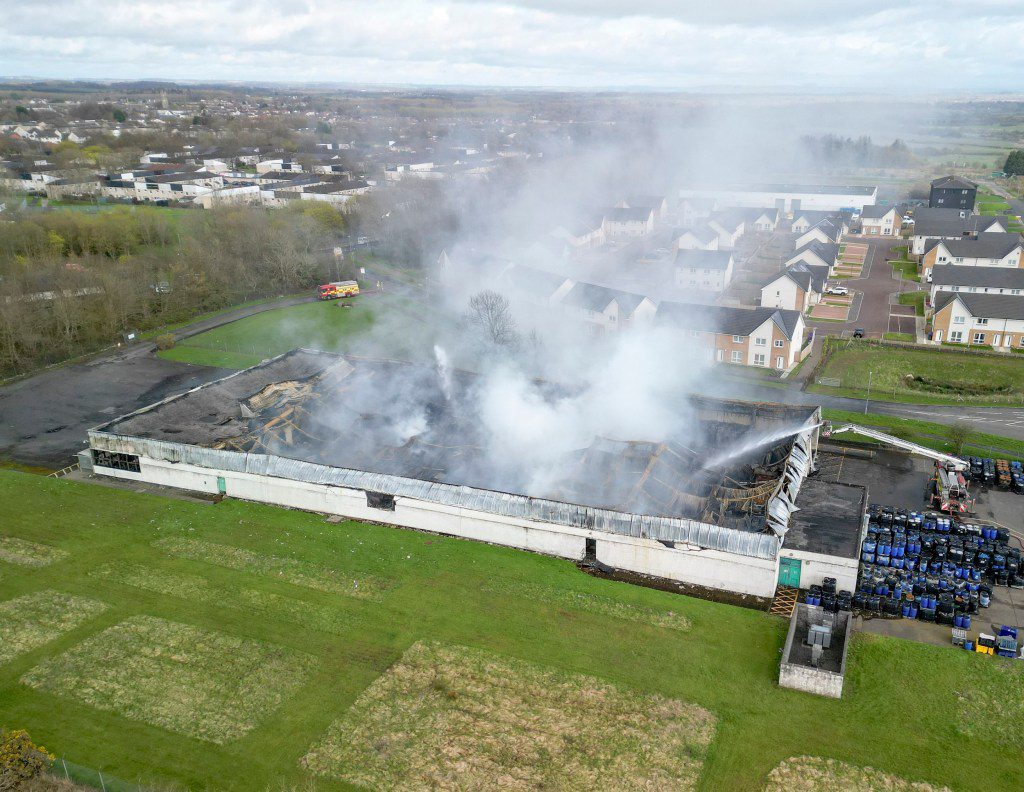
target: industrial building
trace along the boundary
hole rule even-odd
[[[600,437],[568,455],[545,481],[485,453],[484,428],[473,401],[478,375],[418,364],[358,359],[308,350],[297,350],[113,420],[91,431],[83,462],[97,474],[383,523],[510,546],[576,560],[588,559],[621,571],[667,579],[697,587],[768,598],[774,594],[781,573],[802,587],[834,576],[841,587],[854,588],[865,509],[865,488],[811,481],[821,419],[818,408],[681,396],[679,410],[687,418],[685,435],[661,441]],[[544,384],[555,396],[564,386]]]
[[[770,208],[795,214],[803,210],[837,211],[844,210],[861,211],[865,206],[875,204],[877,199],[877,187],[850,186],[776,184],[758,184],[724,188],[718,185],[705,187],[691,187],[680,189],[679,198],[683,200],[694,199],[704,200],[712,199],[720,206],[754,208]]]

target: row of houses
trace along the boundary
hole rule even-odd
[[[479,254],[460,257],[460,264],[455,266],[445,253],[440,261],[443,278],[460,279],[460,267],[471,268],[475,275],[487,272],[511,298],[525,309],[542,309],[546,316],[560,315],[587,325],[596,333],[613,333],[635,326],[665,326],[674,328],[685,334],[688,347],[703,347],[709,359],[716,362],[754,366],[786,371],[794,367],[809,350],[805,320],[800,311],[769,307],[741,308],[663,300],[602,285],[579,281],[564,275]]]

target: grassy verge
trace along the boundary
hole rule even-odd
[[[351,790],[345,776],[397,767],[400,775],[372,779],[372,788],[413,788],[431,785],[407,774],[435,766],[448,747],[459,748],[470,780],[485,762],[498,778],[526,767],[535,777],[593,756],[621,756],[648,772],[655,766],[669,773],[652,787],[729,791],[762,789],[770,771],[790,756],[819,756],[956,789],[1004,789],[1019,769],[1024,712],[1004,707],[997,731],[979,727],[968,702],[976,694],[995,702],[1019,701],[1020,674],[995,675],[993,658],[860,633],[853,636],[843,700],[825,699],[778,687],[778,662],[788,623],[769,614],[589,577],[564,560],[483,544],[356,522],[328,523],[319,515],[229,500],[216,505],[180,501],[11,472],[0,472],[0,526],[20,539],[61,548],[67,556],[43,568],[0,568],[0,602],[49,590],[105,604],[106,610],[0,665],[0,722],[25,729],[58,755],[150,788]],[[390,582],[378,598],[359,599],[296,583],[333,575],[340,581],[369,577]],[[241,550],[223,557],[265,559],[237,568],[168,552],[184,540]],[[450,742],[440,746],[428,720],[413,718],[405,707],[432,710],[457,727]],[[662,713],[670,720],[647,748],[629,742]],[[692,738],[703,713],[715,720],[709,744]],[[659,751],[678,742],[683,752],[658,761]],[[422,745],[402,730],[425,726]],[[419,656],[408,652],[423,642],[438,649]],[[537,683],[537,690],[521,696],[516,684]],[[626,734],[614,727],[620,710],[627,720]],[[377,696],[399,684],[402,694]],[[930,750],[949,741],[957,750]],[[424,764],[400,762],[423,754]]]
[[[833,351],[820,377],[841,380],[840,388],[831,388],[815,384],[808,387],[815,392],[861,399],[867,396],[867,382],[871,382],[870,395],[877,400],[909,403],[990,406],[1006,406],[1024,403],[1024,367],[1014,355],[999,356],[976,354],[966,351],[956,354],[928,348],[895,348],[854,340],[828,340]]]
[[[912,343],[916,341],[916,337],[912,334],[907,333],[889,332],[885,332],[883,335],[883,339],[889,341],[905,342]]]
[[[414,316],[418,306],[412,301],[396,296],[363,295],[352,300],[307,303],[264,311],[184,339],[172,349],[157,353],[162,358],[201,365],[240,369],[299,347],[307,347],[340,352],[352,351],[360,340],[367,338],[374,323],[389,311],[401,311]],[[423,322],[424,332],[413,338],[396,333],[386,334],[371,350],[374,355],[401,358],[418,358],[429,354],[433,337],[429,323]]]
[[[186,328],[199,322],[214,318],[237,310],[253,306],[262,305],[300,295],[283,295],[275,297],[270,297],[247,301],[204,313],[175,323],[171,323],[140,333],[140,338],[145,340],[154,338],[165,333],[174,332]]]
[[[852,423],[879,429],[900,438],[946,453],[952,453],[956,450],[948,438],[950,429],[949,425],[909,418],[871,413],[867,414],[831,409],[823,409],[823,418],[838,423]],[[1004,459],[1024,459],[1024,441],[975,431],[968,431],[963,452],[968,454],[973,453],[984,456],[992,456],[997,448]],[[873,439],[846,433],[840,436],[872,443]]]
[[[899,295],[899,305],[914,305],[916,316],[921,317],[925,316],[925,292],[904,292]]]

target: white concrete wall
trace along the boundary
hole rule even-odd
[[[668,548],[656,541],[514,518],[396,496],[395,511],[369,508],[364,491],[239,472],[223,472],[186,464],[140,457],[140,474],[96,466],[97,474],[214,494],[218,492],[218,476],[223,476],[230,497],[378,522],[493,543],[576,560],[584,557],[587,537],[596,539],[597,559],[616,568],[717,589],[771,598],[776,586],[778,559],[761,559],[694,547]]]
[[[762,559],[737,555],[709,549],[681,545],[671,549],[656,541],[599,533],[596,550],[598,560],[615,568],[694,584],[711,588],[771,598],[775,593],[778,564],[777,559]]]
[[[822,585],[824,578],[829,577],[835,578],[837,582],[837,590],[844,589],[851,592],[856,590],[858,567],[858,559],[842,559],[810,552],[783,547],[780,552],[780,558],[793,558],[801,560],[801,566],[800,589],[806,589],[813,585]]]

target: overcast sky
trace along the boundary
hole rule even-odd
[[[200,0],[0,0],[0,75],[63,78],[250,80],[524,86],[694,88],[721,86],[831,88],[926,92],[1023,90],[1024,81],[1024,2],[1017,0],[904,0],[899,3],[868,3],[849,0],[539,0],[440,2],[424,0]]]

